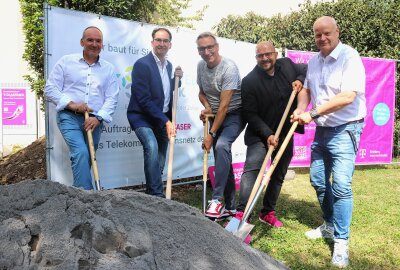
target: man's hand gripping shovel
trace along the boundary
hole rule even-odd
[[[274,150],[274,146],[268,146],[268,151],[266,155],[257,177],[244,212],[242,220],[240,220],[234,217],[232,218],[225,228],[229,231],[243,240],[249,235],[251,231],[254,227],[254,225],[248,223],[247,221],[251,213],[258,198],[259,194],[261,194],[264,186],[268,183],[269,179],[273,172],[280,158],[277,154],[273,162],[268,170],[264,176],[264,173],[266,168],[269,161]],[[284,124],[287,118],[290,109],[296,96],[297,92],[296,90],[293,90],[279,124],[274,137],[279,137]],[[279,151],[284,151],[287,145],[283,143]],[[288,137],[289,142],[291,136],[290,131],[285,140],[285,142]],[[275,163],[274,167],[271,166]]]

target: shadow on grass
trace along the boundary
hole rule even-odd
[[[281,193],[279,198],[277,207],[277,211],[282,218],[286,219],[296,220],[300,223],[305,225],[311,228],[317,227],[323,223],[322,212],[318,202],[311,202],[303,200],[297,200],[290,197],[290,195]]]
[[[279,217],[285,223],[285,227],[281,229],[276,229],[261,223],[258,219],[258,214],[262,206],[262,194],[253,212],[253,219],[252,223],[256,225],[252,232],[253,240],[251,246],[269,255],[282,262],[294,270],[313,270],[338,269],[331,265],[331,257],[333,249],[333,244],[331,240],[309,240],[305,238],[304,234],[306,230],[315,228],[323,223],[322,212],[316,198],[313,202],[299,199],[295,199],[289,194],[281,193],[277,206],[277,213]],[[350,248],[350,266],[346,269],[350,270],[379,269],[387,269],[392,270],[397,269],[394,263],[386,262],[382,265],[371,258],[371,260],[360,250]],[[175,194],[174,198],[193,206],[201,210],[202,206],[202,191],[196,189],[193,187],[179,188],[174,189]],[[211,188],[207,189],[207,199],[211,198]],[[225,222],[219,222],[222,226]]]
[[[279,197],[276,209],[277,214],[278,218],[285,220],[295,220],[304,225],[311,228],[317,227],[323,223],[322,212],[318,203],[319,202],[311,202],[303,200],[297,200],[290,197],[290,195],[281,193]],[[264,192],[260,197],[258,202],[252,213],[253,220],[258,220],[258,215],[262,207],[262,201],[264,194]],[[264,226],[270,228],[272,227]]]
[[[273,228],[258,221],[258,214],[262,206],[260,201],[253,212],[253,220],[252,222],[255,226],[252,232],[253,238],[252,246],[272,256],[294,270],[314,270],[339,269],[331,265],[331,258],[333,251],[333,241],[328,239],[308,240],[304,235],[305,231],[298,223],[311,229],[315,228],[323,223],[322,212],[317,201],[313,202],[302,200],[293,199],[289,194],[281,194],[278,201],[277,209],[277,215],[286,225],[281,229]],[[391,270],[398,269],[392,264],[381,265],[372,259],[371,261],[362,253],[356,249],[350,249],[350,265],[347,269],[352,270],[377,269],[387,269]]]

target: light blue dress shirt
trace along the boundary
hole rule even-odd
[[[61,111],[72,101],[76,103],[86,103],[92,109],[94,114],[102,117],[105,122],[111,122],[118,100],[119,87],[114,68],[112,64],[100,58],[97,62],[90,65],[85,61],[82,54],[73,54],[63,56],[56,64],[48,78],[45,88],[45,94],[48,99],[56,105],[56,110]]]
[[[155,60],[158,67],[158,68],[162,82],[164,94],[164,101],[163,112],[165,113],[169,111],[170,93],[170,80],[166,66],[167,66],[167,61],[166,57],[163,64],[162,64],[160,59],[156,56],[154,52],[152,50],[152,56],[153,54]]]

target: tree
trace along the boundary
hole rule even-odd
[[[315,19],[324,15],[329,15],[335,17],[341,29],[341,40],[345,43],[355,47],[362,55],[366,56],[388,58],[398,58],[398,54],[400,47],[400,34],[398,31],[398,23],[400,19],[400,1],[394,0],[340,0],[333,2],[320,2],[314,5],[311,4],[310,0],[307,0],[299,10],[286,15],[279,14],[270,18],[263,17],[252,13],[248,13],[244,16],[229,16],[223,19],[215,28],[218,35],[223,37],[255,43],[262,39],[270,40],[274,42],[276,46],[299,50],[306,50],[317,51],[314,42],[312,28]]]
[[[270,18],[263,17],[250,12],[243,16],[229,16],[225,18],[215,27],[218,36],[255,43],[261,40],[272,40],[276,46],[296,50],[317,51],[313,37],[312,27],[315,20],[320,16],[329,15],[335,18],[341,30],[340,35],[341,41],[357,49],[361,56],[394,59],[399,60],[400,42],[399,24],[400,20],[400,0],[340,0],[329,2],[320,2],[312,5],[310,0],[306,0],[299,10],[286,15],[279,14]],[[395,113],[395,142],[394,153],[396,157],[400,155],[400,123],[399,114],[400,106],[399,83],[396,90],[397,106]],[[400,62],[397,60],[397,81],[400,81]]]
[[[191,21],[200,21],[207,6],[196,12],[195,16],[187,17],[181,16],[182,10],[188,8],[191,0],[117,0],[105,0],[101,1],[93,0],[47,0],[48,4],[54,6],[120,18],[174,27],[181,26],[193,28]],[[20,0],[21,10],[23,18],[23,29],[25,36],[25,49],[23,57],[29,64],[33,74],[24,76],[26,80],[30,83],[31,88],[39,98],[43,98],[44,80],[44,47],[43,42],[44,38],[43,31],[44,27],[43,22],[43,0]]]

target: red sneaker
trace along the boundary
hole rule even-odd
[[[224,207],[222,203],[218,200],[210,200],[207,209],[205,213],[205,216],[211,218],[218,218],[224,210]]]
[[[283,227],[283,223],[276,217],[275,212],[276,211],[272,211],[264,215],[260,214],[259,218],[260,222],[270,225],[270,226],[278,228]]]
[[[244,212],[240,211],[237,211],[235,217],[236,219],[241,220],[242,220],[244,216]],[[254,215],[250,214],[247,220],[248,223],[251,223],[252,221],[252,216]]]
[[[244,214],[245,213],[241,211],[237,211],[235,217],[236,219],[241,220],[243,219]]]

